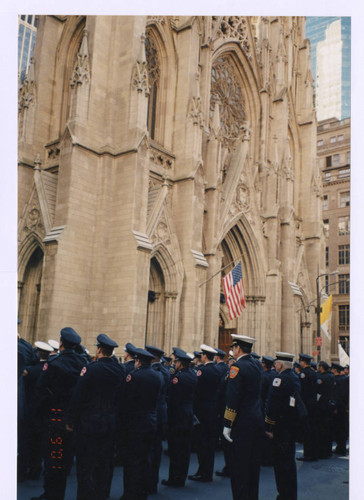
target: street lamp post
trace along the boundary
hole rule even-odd
[[[316,300],[317,298],[316,310],[317,332],[317,338],[321,337],[321,331],[320,316],[321,310],[320,299],[319,278],[323,276],[335,275],[339,274],[337,270],[330,273],[327,273],[319,274],[316,279],[316,293],[317,295]],[[317,349],[318,353],[317,359],[318,363],[321,359],[321,345],[317,345]]]

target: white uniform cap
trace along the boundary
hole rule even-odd
[[[284,352],[275,352],[276,358],[277,360],[284,361],[288,361],[292,362],[295,356],[295,355],[290,353]]]
[[[203,345],[200,345],[200,350],[203,352],[207,353],[218,354],[218,352],[213,348],[212,347],[205,344],[201,344]]]
[[[55,340],[51,339],[49,341],[48,339],[48,344],[54,349],[58,350],[59,348],[59,342]]]
[[[192,353],[187,352],[186,354],[193,360],[195,357],[196,356]]]
[[[40,341],[36,341],[35,343],[35,347],[38,349],[49,352],[52,352],[54,349],[47,343]]]
[[[231,334],[233,341],[241,342],[242,343],[246,343],[250,345],[253,345],[256,340],[255,338],[250,337],[242,335],[235,334]]]
[[[229,356],[233,357],[233,352],[231,349],[229,352]]]

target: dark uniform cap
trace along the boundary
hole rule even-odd
[[[337,371],[342,371],[345,369],[338,363],[332,362],[331,368],[334,369],[339,370]]]
[[[312,360],[310,364],[312,368],[316,369],[317,367],[317,363],[313,361]]]
[[[18,325],[21,324],[21,321],[18,317],[17,323]]]
[[[313,357],[307,354],[304,354],[300,353],[299,356],[299,361],[304,361],[309,364],[310,364],[312,359],[313,359]]]
[[[61,341],[65,341],[70,344],[77,344],[77,345],[81,343],[81,338],[75,330],[71,327],[64,327],[60,332],[60,337]]]
[[[134,356],[135,352],[136,348],[137,349],[135,345],[129,342],[127,343],[126,344],[124,350],[126,352],[132,356]]]
[[[222,357],[225,357],[226,356],[226,352],[225,352],[222,350],[218,348],[215,348],[215,351],[216,349],[218,355]]]
[[[156,346],[146,345],[145,348],[145,350],[154,355],[152,356],[160,358],[164,355],[164,351]]]
[[[163,356],[162,358],[164,362],[171,362],[172,360],[172,358],[168,356]]]
[[[260,359],[260,355],[256,354],[258,353],[253,352],[249,353],[252,354],[250,355],[254,357],[254,358],[259,360]]]
[[[199,358],[200,360],[201,356],[201,352],[197,351],[193,351],[194,357],[195,358]]]
[[[154,355],[147,351],[141,348],[136,348],[134,352],[134,357],[135,359],[139,359],[141,361],[150,362],[153,360],[154,356]]]
[[[97,336],[97,342],[96,346],[100,347],[117,348],[118,346],[118,344],[107,336],[107,335],[102,333]]]
[[[191,357],[183,350],[179,348],[175,347],[173,347],[173,353],[175,357],[176,360],[185,361],[192,361]]]
[[[262,356],[262,363],[264,363],[268,366],[272,366],[272,365],[274,362],[274,358],[267,356]]]

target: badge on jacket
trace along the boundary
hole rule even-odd
[[[273,384],[271,384],[275,387],[279,387],[281,383],[281,378],[276,378],[273,380]]]
[[[232,379],[236,377],[239,371],[239,367],[236,366],[232,366],[230,369],[230,378]]]

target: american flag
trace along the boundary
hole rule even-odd
[[[245,293],[243,281],[242,270],[241,262],[239,262],[230,273],[229,273],[224,277],[223,282],[225,297],[229,312],[230,319],[234,319],[240,315],[242,311],[242,309],[246,307],[245,300]]]

